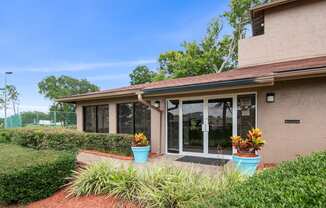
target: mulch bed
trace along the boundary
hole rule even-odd
[[[79,151],[82,152],[92,154],[99,156],[109,157],[112,158],[122,160],[133,160],[133,157],[131,156],[125,156],[114,154],[101,152],[93,150],[83,150]],[[149,158],[155,158],[160,156],[163,154],[151,153],[150,152]]]
[[[63,190],[61,190],[56,193],[48,198],[29,204],[26,208],[114,208],[136,208],[138,207],[130,203],[123,202],[119,200],[112,197],[102,196],[88,196],[78,197],[66,198],[67,193]]]

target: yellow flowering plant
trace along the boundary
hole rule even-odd
[[[133,138],[132,145],[135,146],[146,146],[150,143],[149,142],[145,134],[143,133],[136,133]]]
[[[254,151],[260,150],[265,143],[265,141],[262,136],[262,131],[258,128],[252,128],[252,129],[248,131],[247,138],[242,138],[239,136],[235,136],[231,137],[233,147],[234,147],[237,149],[238,153],[244,153],[242,152],[254,154],[256,152]]]

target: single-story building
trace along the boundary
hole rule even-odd
[[[283,42],[277,46],[268,44],[268,36],[275,38],[271,30],[275,16],[280,19],[288,17],[291,21],[296,21],[290,16],[294,13],[299,20],[313,10],[321,11],[316,17],[323,15],[324,20],[326,15],[320,7],[326,9],[325,1],[312,1],[310,2],[293,1],[275,1],[266,5],[260,6],[252,10],[253,21],[262,21],[262,16],[265,24],[253,24],[253,31],[255,35],[251,39],[254,45],[258,36],[262,48],[282,54],[282,60],[271,53],[262,58],[254,51],[245,51],[240,47],[247,47],[249,43],[241,39],[239,49],[239,68],[225,72],[148,83],[61,98],[57,101],[76,104],[77,122],[78,130],[89,132],[128,133],[144,132],[150,139],[151,151],[156,153],[186,155],[215,158],[230,158],[234,150],[231,145],[230,136],[235,135],[245,136],[250,128],[257,127],[262,129],[264,137],[267,143],[260,153],[264,162],[278,162],[294,158],[299,155],[326,149],[326,47],[315,46],[311,43],[316,50],[308,50],[304,49],[306,43],[296,42],[297,49],[304,48],[297,55],[286,51],[291,41]],[[326,45],[326,38],[321,41],[319,31],[314,30],[310,38],[314,39],[320,44]],[[288,26],[295,30],[298,26]],[[279,29],[277,34],[282,35]],[[265,38],[265,42],[260,39]]]

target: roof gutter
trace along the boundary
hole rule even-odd
[[[158,94],[165,94],[183,92],[181,93],[187,92],[205,90],[214,90],[218,88],[225,88],[237,86],[242,86],[262,84],[269,84],[267,85],[273,84],[274,80],[272,76],[264,76],[266,77],[256,78],[247,78],[234,80],[222,81],[212,82],[206,83],[194,84],[178,86],[168,87],[158,88],[148,89],[144,89],[144,95],[148,96]]]

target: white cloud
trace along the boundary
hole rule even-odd
[[[101,68],[125,67],[131,67],[139,65],[153,64],[157,61],[153,59],[141,59],[139,60],[122,61],[112,62],[105,62],[83,63],[74,63],[57,65],[40,67],[20,67],[1,69],[0,67],[0,71],[18,71],[37,72],[65,72],[84,71],[96,69]]]

